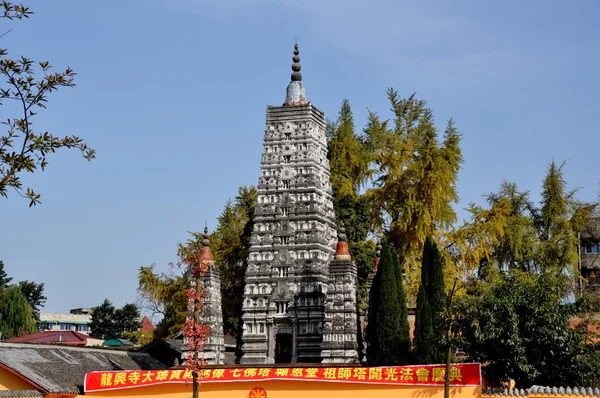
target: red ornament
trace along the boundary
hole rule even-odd
[[[256,387],[252,389],[251,389],[248,395],[248,398],[267,398],[267,393],[265,389],[261,387]]]

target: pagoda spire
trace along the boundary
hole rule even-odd
[[[294,54],[293,59],[291,81],[287,87],[286,98],[284,106],[292,106],[303,105],[307,104],[305,90],[302,80],[301,67],[299,53],[299,48],[297,42],[294,47]]]
[[[203,262],[205,266],[209,267],[214,265],[214,258],[211,250],[208,232],[208,229],[205,225],[203,236],[203,238],[201,242],[203,247],[200,250],[200,258],[202,262]]]
[[[336,247],[336,251],[335,260],[350,260],[351,256],[349,250],[347,237],[345,233],[345,228],[343,222],[340,223],[338,230],[338,241]]]

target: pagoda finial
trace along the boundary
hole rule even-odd
[[[294,47],[294,52],[292,68],[293,72],[291,76],[291,80],[294,81],[302,81],[301,69],[299,53],[298,44],[296,43]]]
[[[302,82],[302,74],[300,73],[301,69],[299,53],[299,48],[296,40],[296,44],[294,46],[294,54],[293,59],[291,81],[287,88],[286,99],[283,106],[292,106],[305,105],[307,102],[305,93],[305,89]]]
[[[338,260],[351,260],[351,256],[349,251],[348,240],[345,231],[344,225],[341,220],[338,229],[338,240],[336,248],[336,252],[335,259]]]
[[[345,229],[343,221],[341,221],[338,230],[338,241],[342,242],[346,242],[348,241],[347,236],[345,233]]]
[[[205,225],[202,242],[201,242],[204,247],[209,247],[210,245],[209,237],[208,233],[208,229],[206,225]]]
[[[200,257],[201,261],[205,262],[210,265],[214,264],[214,258],[211,250],[210,245],[208,230],[207,226],[205,226],[204,231],[202,236],[203,238],[201,241],[202,247],[200,250]]]

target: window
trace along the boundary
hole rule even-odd
[[[70,324],[64,323],[66,324],[60,324],[60,330],[72,330],[72,326],[74,325]]]
[[[285,207],[283,207],[281,208],[282,216],[287,217],[289,212],[289,208]]]
[[[259,327],[260,328],[260,332],[261,334],[265,332],[264,328],[264,324],[262,322]]]
[[[248,334],[252,334],[252,324],[248,324],[247,327]]]
[[[585,252],[588,253],[592,253],[597,254],[595,253],[600,253],[600,245],[596,242],[588,242],[586,243]]]
[[[283,236],[285,237],[281,237],[281,243],[282,245],[286,245],[289,244],[289,237],[287,236]]]
[[[290,162],[291,156],[284,156],[284,164],[289,164]]]
[[[286,140],[290,140],[291,138],[291,133],[285,133],[285,138]]]
[[[88,325],[86,324],[82,324],[84,325],[79,325],[78,327],[78,331],[83,332],[87,332],[88,330]]]
[[[285,189],[289,189],[289,181],[283,181],[283,188]]]

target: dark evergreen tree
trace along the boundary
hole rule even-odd
[[[418,363],[442,363],[445,358],[445,351],[442,343],[444,338],[445,324],[444,314],[446,310],[446,296],[441,257],[436,243],[429,236],[425,241],[422,258],[421,281],[417,296],[417,305],[415,323],[414,351],[415,359]]]
[[[114,314],[114,318],[115,326],[118,332],[118,337],[124,337],[124,333],[137,332],[141,325],[140,314],[139,309],[137,305],[132,303],[133,304],[126,303],[123,307],[115,310]]]
[[[90,326],[91,332],[91,336],[102,339],[107,339],[114,338],[119,336],[119,332],[115,318],[115,308],[109,300],[105,299],[101,305],[95,308],[92,314]]]
[[[399,328],[398,353],[398,365],[404,365],[407,363],[409,354],[411,350],[410,327],[408,320],[408,315],[406,297],[404,289],[403,274],[401,265],[398,255],[391,250],[391,251],[395,274],[395,278],[397,282],[397,290],[396,288],[398,303],[400,307]]]
[[[14,278],[8,276],[4,269],[4,265],[2,261],[0,259],[0,288],[6,288],[12,280]]]
[[[44,294],[44,283],[36,283],[32,281],[24,280],[26,281],[20,281],[19,284],[22,293],[32,307],[34,311],[35,320],[39,320],[39,312],[41,307],[43,307],[47,299],[47,298]]]
[[[415,363],[424,364],[432,363],[434,335],[431,309],[429,303],[425,286],[422,283],[418,290],[417,299],[417,303],[415,320],[414,339],[414,350],[413,354]]]
[[[397,291],[398,285],[391,252],[389,246],[385,245],[382,251],[382,255],[372,288],[367,336],[368,345],[367,356],[370,365],[374,366],[391,365],[396,365],[402,362],[400,351],[400,317],[401,311]],[[403,360],[406,361],[406,353]]]

